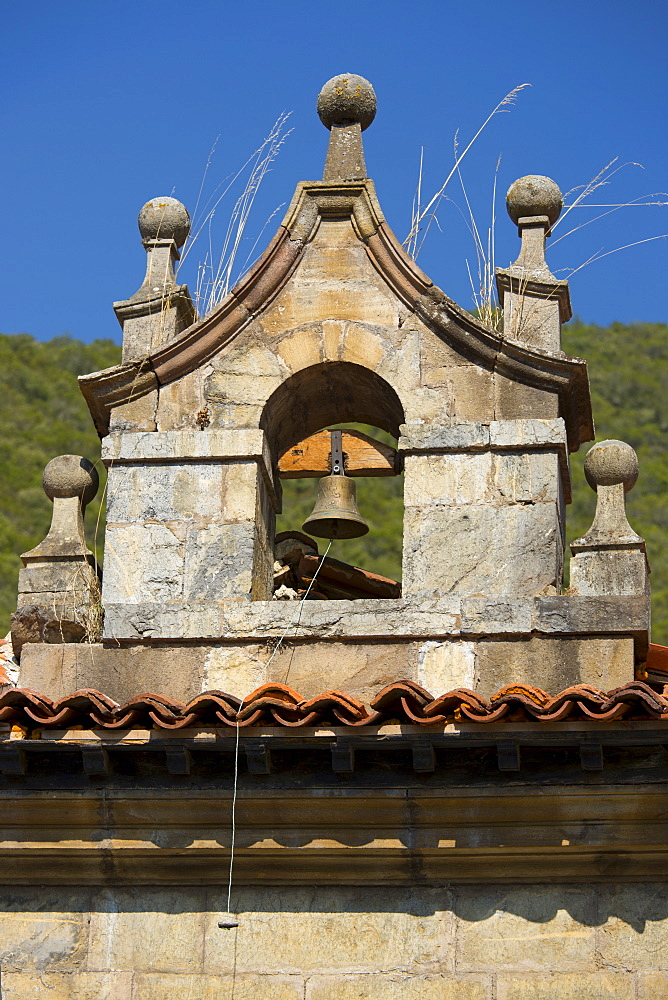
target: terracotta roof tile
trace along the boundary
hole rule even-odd
[[[392,720],[426,726],[458,721],[486,724],[501,722],[550,722],[582,719],[608,722],[623,719],[668,720],[668,684],[660,694],[643,682],[635,681],[608,692],[586,685],[571,686],[553,697],[538,688],[517,684],[507,685],[488,699],[466,689],[453,690],[436,698],[413,681],[403,680],[386,686],[367,706],[341,691],[328,691],[306,700],[290,687],[276,683],[263,685],[242,700],[220,691],[206,691],[186,703],[154,694],[142,694],[121,705],[96,690],[84,689],[56,701],[28,689],[11,688],[0,695],[0,721],[31,729],[37,727],[60,729],[72,726],[109,729],[152,728],[177,730],[195,726],[238,726],[280,726],[284,727],[331,726],[368,727]]]

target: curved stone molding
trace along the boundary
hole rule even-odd
[[[456,304],[427,277],[403,249],[384,220],[371,180],[358,182],[324,183],[300,183],[281,227],[259,261],[235,287],[217,309],[187,329],[182,335],[137,362],[79,378],[80,385],[100,435],[108,433],[110,409],[146,394],[159,385],[168,385],[200,367],[233,338],[274,299],[299,264],[305,247],[314,236],[321,218],[349,217],[374,266],[392,290],[441,338],[483,365],[497,371],[518,382],[557,394],[566,423],[571,451],[594,436],[585,361],[536,349],[500,336]]]

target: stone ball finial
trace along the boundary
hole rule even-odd
[[[172,197],[167,196],[150,199],[140,210],[138,218],[138,224],[141,236],[143,241],[173,239],[179,248],[184,244],[189,234],[191,223],[189,214],[183,203]]]
[[[626,443],[618,440],[607,440],[595,444],[587,453],[584,464],[585,476],[591,488],[596,491],[599,486],[608,486],[623,483],[625,492],[629,491],[636,483],[638,476],[639,468],[637,455],[634,449]]]
[[[322,123],[329,129],[335,126],[343,126],[359,123],[363,132],[374,121],[377,105],[375,92],[370,82],[361,76],[349,73],[335,76],[324,85],[318,97],[317,110]]]
[[[520,218],[538,216],[547,216],[551,226],[555,223],[561,212],[563,205],[563,196],[558,186],[551,178],[540,175],[527,175],[516,180],[510,187],[507,193],[506,200],[507,211],[511,219],[518,225]]]
[[[91,502],[97,492],[99,484],[99,479],[97,471],[92,463],[84,457],[69,454],[59,456],[51,460],[45,467],[42,479],[43,488],[47,496],[52,501],[56,498],[62,498],[81,497],[84,506]]]

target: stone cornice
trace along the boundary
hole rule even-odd
[[[359,239],[363,242],[373,266],[404,303],[424,321],[436,335],[454,344],[469,358],[512,379],[559,395],[572,451],[584,441],[594,438],[586,363],[581,360],[537,350],[499,335],[449,299],[424,273],[404,251],[382,216],[372,181],[333,183],[300,183],[281,227],[258,262],[213,312],[140,361],[80,378],[80,385],[100,435],[107,434],[110,408],[177,380],[205,363],[266,307],[291,276],[322,218],[350,218]]]

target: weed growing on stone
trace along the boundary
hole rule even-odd
[[[272,164],[292,130],[286,127],[291,113],[287,112],[280,115],[262,143],[236,172],[220,181],[204,202],[206,183],[218,140],[213,145],[206,164],[195,208],[191,231],[182,253],[180,267],[195,247],[207,247],[198,264],[195,294],[195,305],[200,316],[208,314],[226,297],[232,287],[253,261],[257,246],[268,225],[283,205],[277,206],[265,222],[243,260],[239,259],[246,240],[246,231],[259,189]],[[217,230],[218,210],[226,197],[236,186],[243,185],[231,211],[222,222],[222,238]]]

